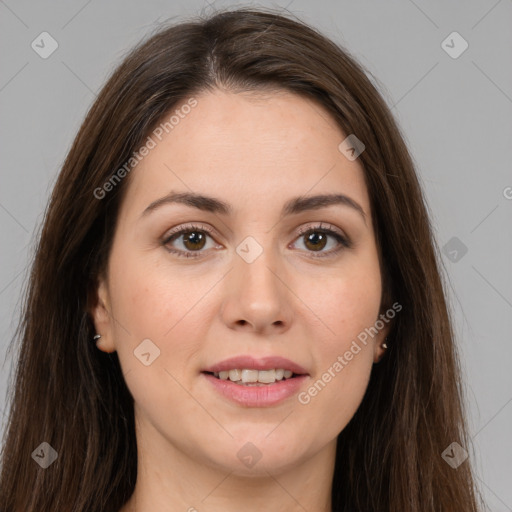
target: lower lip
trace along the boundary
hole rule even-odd
[[[247,386],[233,383],[229,380],[221,380],[206,372],[201,374],[223,395],[235,403],[249,407],[263,407],[277,404],[298,393],[299,390],[309,375],[303,375],[269,384],[260,386]]]

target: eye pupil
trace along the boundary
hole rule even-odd
[[[312,241],[313,245],[312,249],[315,250],[320,250],[324,248],[327,242],[327,237],[324,233],[318,232],[312,232],[308,235],[305,235],[307,240],[305,245],[310,249],[309,245]],[[321,245],[316,245],[319,241]]]

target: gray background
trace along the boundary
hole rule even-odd
[[[378,79],[376,83],[404,132],[425,189],[439,246],[447,247],[442,258],[453,310],[467,395],[470,430],[476,453],[474,468],[491,511],[512,511],[512,428],[512,343],[512,277],[510,269],[512,249],[512,0],[495,0],[456,2],[408,0],[380,1],[289,1],[246,4],[286,8],[345,47]],[[27,277],[28,265],[49,193],[84,115],[108,75],[128,49],[165,19],[213,11],[204,1],[35,1],[0,0],[0,39],[3,50],[0,71],[1,148],[0,227],[1,244],[0,287],[0,406],[4,431],[7,383],[12,371],[12,356],[6,350],[17,322],[22,287]],[[44,30],[50,33],[60,46],[51,56],[43,60],[30,45]],[[468,49],[457,58],[450,57],[440,44],[455,30],[469,43]],[[219,0],[212,7],[243,5]],[[458,41],[448,44],[460,49]]]

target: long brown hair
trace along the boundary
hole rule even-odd
[[[97,277],[105,271],[120,203],[129,178],[122,180],[99,200],[96,193],[144,142],[150,132],[170,110],[193,95],[219,87],[232,91],[287,90],[313,99],[327,109],[345,134],[355,134],[367,147],[359,157],[365,173],[384,279],[384,304],[395,300],[404,308],[395,319],[384,359],[373,369],[366,394],[354,417],[339,435],[332,491],[332,508],[337,511],[476,512],[481,504],[468,459],[455,469],[445,462],[441,454],[454,441],[470,452],[458,358],[438,264],[438,256],[422,194],[409,152],[388,107],[367,77],[363,68],[344,50],[302,22],[266,9],[235,9],[161,29],[132,51],[114,72],[92,106],[65,161],[50,200],[35,255],[17,336],[20,345],[3,448],[0,481],[0,508],[2,512],[63,511],[118,511],[134,491],[137,473],[137,457],[132,396],[126,386],[116,353],[105,354],[90,341],[95,334],[90,314]],[[35,463],[33,453],[45,441],[57,452],[57,459],[46,470]]]

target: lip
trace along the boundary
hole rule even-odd
[[[298,393],[305,380],[310,377],[307,375],[303,375],[261,386],[246,386],[234,383],[229,380],[221,380],[208,373],[203,373],[200,374],[213,386],[215,390],[228,399],[236,404],[248,407],[266,407],[275,405]]]
[[[258,359],[248,355],[243,355],[230,358],[222,361],[202,370],[202,372],[216,372],[225,371],[233,369],[246,369],[263,370],[278,369],[291,370],[294,374],[301,375],[309,375],[305,369],[296,363],[286,358],[278,356],[270,356],[259,358]]]

